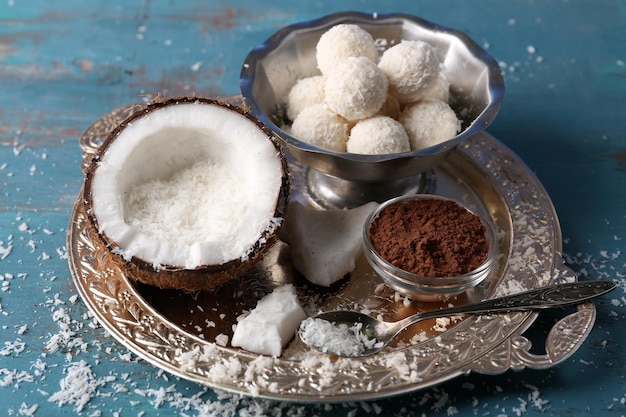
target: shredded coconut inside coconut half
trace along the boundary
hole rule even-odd
[[[218,105],[187,103],[164,107],[150,113],[127,126],[107,149],[93,178],[93,208],[102,231],[119,246],[118,252],[128,259],[135,256],[156,266],[165,264],[193,268],[204,265],[220,264],[236,259],[244,260],[265,231],[274,229],[281,222],[274,215],[282,182],[282,165],[273,144],[255,123],[237,112]]]

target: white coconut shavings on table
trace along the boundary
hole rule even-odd
[[[65,370],[66,375],[60,382],[61,389],[53,394],[48,399],[49,402],[55,402],[60,406],[67,404],[74,406],[75,411],[80,413],[93,396],[100,386],[104,385],[109,382],[115,381],[115,377],[111,376],[103,378],[96,378],[91,369],[91,366],[83,360],[78,362],[72,363]]]
[[[13,248],[13,246],[11,242],[6,243],[2,241],[0,241],[0,260],[3,260],[10,255]]]

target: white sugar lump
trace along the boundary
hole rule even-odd
[[[387,98],[387,91],[389,83],[383,71],[369,59],[362,57],[349,57],[339,63],[327,73],[325,84],[325,102],[331,110],[350,121],[355,121],[373,116],[380,110]]]
[[[288,208],[289,216],[285,224],[286,237],[291,248],[294,267],[309,281],[317,285],[327,287],[341,279],[355,268],[357,257],[362,253],[362,240],[363,226],[368,215],[379,205],[375,202],[371,202],[356,208],[345,210],[320,210],[295,202],[291,202]]]
[[[366,154],[387,154],[409,152],[410,148],[409,138],[404,128],[401,123],[387,116],[378,116],[360,121],[352,128],[347,144],[347,151],[351,153]]]
[[[340,62],[349,57],[364,57],[375,63],[378,63],[378,53],[375,42],[371,35],[366,31],[357,25],[351,24],[340,24],[334,26],[322,34],[316,46],[316,54],[317,64],[322,74],[326,74],[336,66]]]
[[[238,323],[231,341],[232,346],[239,347],[254,353],[276,357],[280,356],[283,348],[293,337],[301,321],[307,318],[298,300],[295,288],[292,284],[287,284],[277,288],[257,302],[256,307]]]
[[[440,70],[440,62],[433,47],[428,43],[421,41],[410,41],[404,40],[398,44],[386,50],[382,55],[378,65],[389,81],[389,91],[402,103],[410,103],[420,99],[429,87],[438,77]]]
[[[326,149],[338,152],[345,152],[349,133],[349,124],[347,120],[333,112],[324,104],[319,104],[307,107],[301,111],[295,119],[291,127],[291,134],[295,137],[310,144]]]
[[[324,93],[325,77],[320,75],[299,79],[289,92],[287,99],[287,115],[289,119],[293,121],[302,110],[307,107],[312,105],[324,103]]]
[[[409,137],[412,151],[426,148],[437,144],[456,136],[460,130],[461,124],[452,108],[445,102],[438,100],[429,99],[417,102],[405,108],[402,112],[399,119],[400,123],[404,126]]]

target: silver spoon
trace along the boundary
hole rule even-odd
[[[471,304],[463,305],[415,314],[395,322],[385,322],[355,311],[333,311],[321,313],[305,320],[301,323],[298,333],[301,340],[306,344],[322,352],[338,356],[357,357],[373,355],[384,348],[403,330],[413,324],[424,320],[460,314],[488,314],[515,311],[539,310],[582,303],[587,300],[607,293],[615,289],[616,283],[609,280],[598,280],[596,281],[559,284]]]

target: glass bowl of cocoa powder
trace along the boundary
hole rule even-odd
[[[497,239],[492,221],[475,213],[461,203],[451,199],[434,195],[419,194],[397,197],[382,204],[368,217],[364,227],[364,254],[376,273],[380,275],[384,282],[393,289],[411,298],[421,301],[441,301],[459,294],[477,285],[487,277],[497,256]]]

